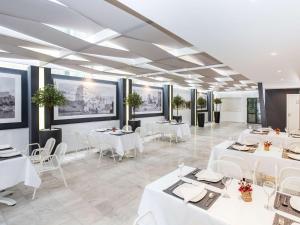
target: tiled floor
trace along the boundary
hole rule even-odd
[[[169,172],[176,169],[178,160],[183,158],[186,165],[197,167],[206,167],[210,152],[212,146],[221,142],[231,136],[237,136],[242,130],[246,128],[246,124],[230,123],[224,123],[220,125],[209,125],[204,128],[191,128],[193,135],[191,140],[176,144],[170,144],[166,142],[145,143],[144,153],[137,159],[126,159],[121,162],[114,163],[111,158],[106,158],[100,162],[98,160],[98,155],[82,153],[77,155],[69,154],[63,166],[69,187],[65,188],[60,178],[58,173],[46,174],[42,176],[43,183],[38,192],[35,200],[31,200],[33,190],[21,184],[13,188],[14,192],[12,197],[17,201],[17,205],[12,207],[0,205],[0,225],[131,225],[137,214],[138,205],[145,186],[152,181]]]

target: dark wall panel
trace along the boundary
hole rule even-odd
[[[192,89],[191,92],[191,124],[192,126],[196,126],[197,124],[196,125],[197,121],[197,118],[195,117],[195,113],[197,110],[197,104],[195,104],[195,100],[197,99],[197,91],[196,89]]]
[[[279,128],[283,131],[286,126],[286,115],[287,99],[286,95],[289,94],[298,94],[300,93],[300,89],[269,89],[265,91],[265,102],[266,118],[266,122],[267,126],[272,126],[272,128]]]
[[[259,97],[259,101],[261,116],[261,123],[263,127],[266,127],[267,126],[266,111],[264,98],[264,94],[263,85],[262,83],[258,83],[258,89]]]

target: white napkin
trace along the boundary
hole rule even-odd
[[[196,174],[197,180],[203,180],[212,182],[216,182],[220,181],[223,177],[222,175],[211,170],[202,170]]]
[[[5,145],[0,145],[0,149],[12,148],[11,147],[11,146],[7,144]]]
[[[183,198],[185,203],[189,202],[191,200],[200,194],[204,191],[204,185],[196,185],[198,186],[191,184],[186,184],[180,188],[180,194],[182,198]]]
[[[290,225],[300,225],[300,223],[294,222]]]

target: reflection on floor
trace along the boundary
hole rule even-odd
[[[81,153],[68,155],[63,166],[69,187],[65,188],[59,174],[55,172],[43,175],[41,188],[37,192],[36,200],[31,200],[33,190],[21,184],[13,188],[15,192],[12,196],[17,201],[17,205],[13,207],[8,207],[0,204],[0,225],[131,225],[137,214],[138,205],[145,186],[163,175],[175,169],[177,166],[178,159],[183,158],[186,165],[197,167],[206,167],[212,145],[213,146],[232,136],[237,136],[242,130],[246,128],[246,124],[232,123],[223,123],[220,125],[209,125],[204,128],[192,128],[193,137],[189,141],[176,144],[172,144],[165,142],[146,143],[144,153],[137,159],[125,159],[121,162],[114,163],[112,159],[106,157],[99,163],[97,154],[91,154]]]

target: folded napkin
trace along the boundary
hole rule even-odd
[[[7,145],[0,145],[0,150],[5,150],[13,148],[11,146],[6,144]]]
[[[183,198],[185,203],[189,202],[190,201],[199,195],[205,190],[205,186],[203,185],[195,185],[187,183],[185,183],[181,185],[174,190],[174,193],[180,197]]]
[[[250,147],[249,147],[245,145],[238,145],[234,144],[236,145],[232,145],[232,149],[233,148],[237,150],[243,151],[247,151],[250,150]]]
[[[220,181],[223,177],[224,176],[211,170],[204,169],[206,170],[202,170],[195,175],[197,178],[197,180],[202,180],[210,182],[216,182]]]

